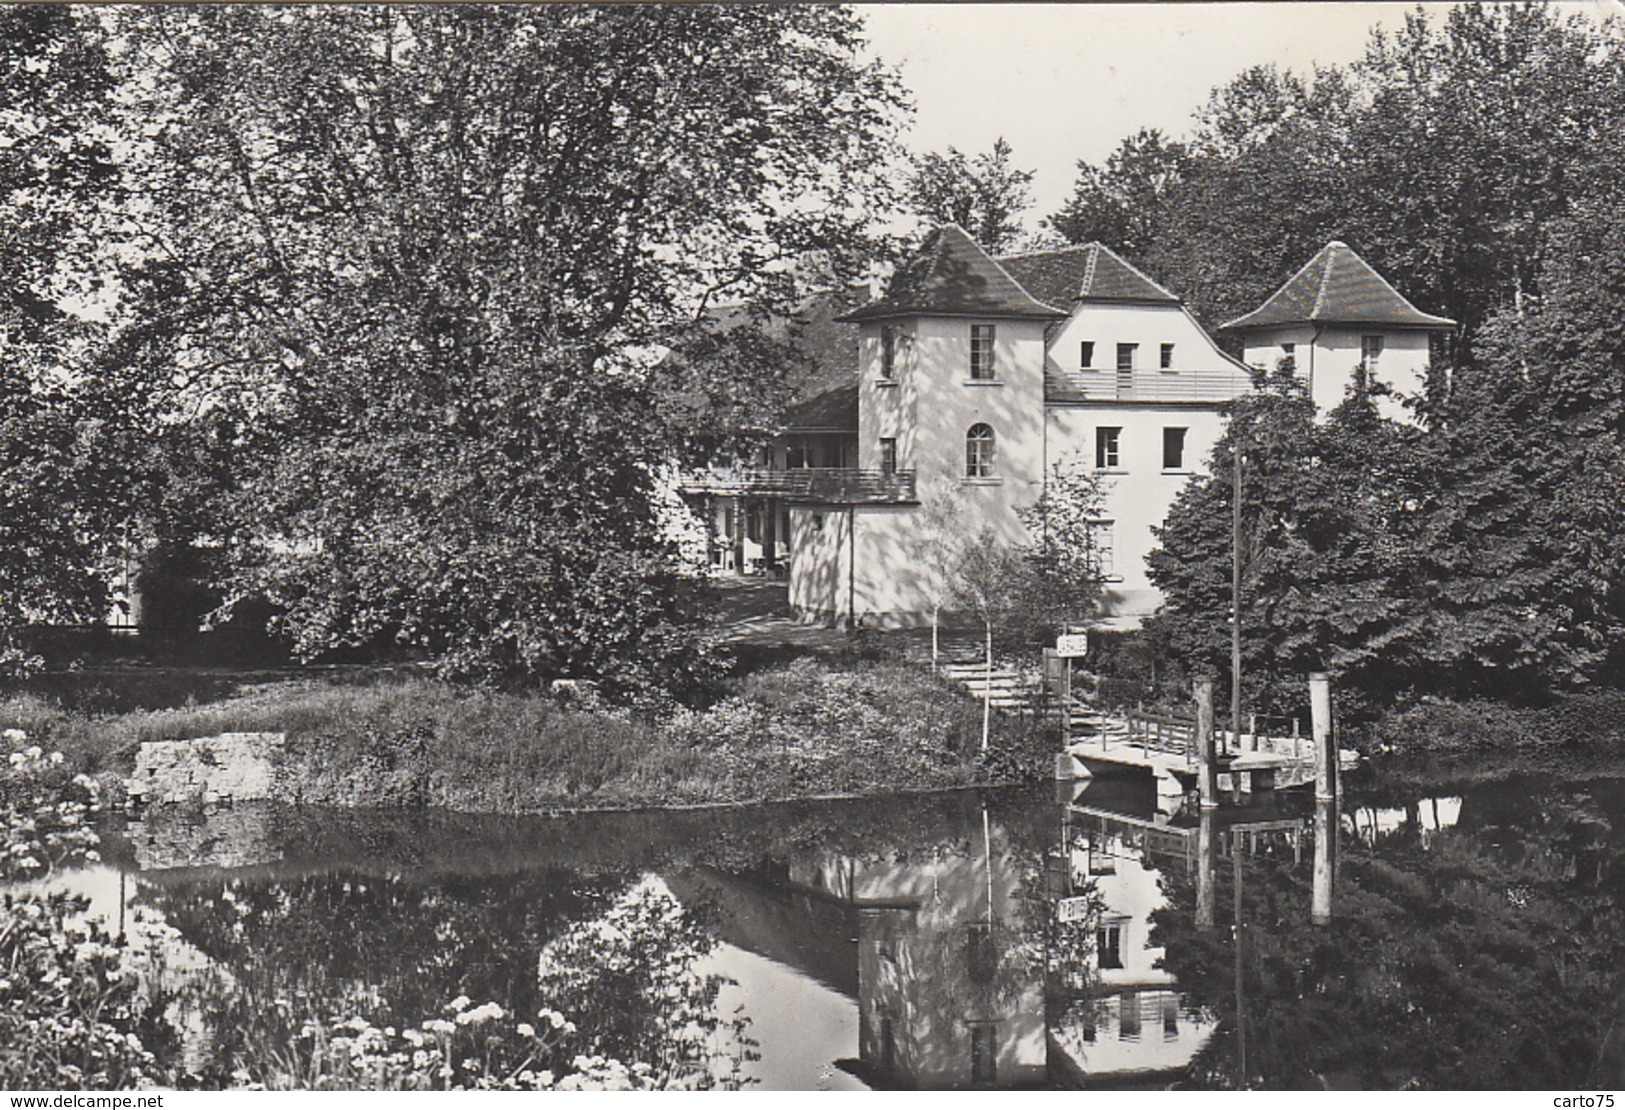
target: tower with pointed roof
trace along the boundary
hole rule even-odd
[[[1203,464],[1222,429],[1222,406],[1251,387],[1246,366],[1222,352],[1173,293],[1099,243],[992,259],[963,229],[951,225],[936,229],[894,275],[882,296],[842,317],[860,329],[855,414],[857,467],[844,489],[902,480],[910,495],[862,500],[797,495],[788,512],[790,600],[804,616],[885,626],[926,623],[942,589],[922,552],[929,544],[927,500],[947,489],[961,505],[966,532],[989,530],[1012,545],[1028,541],[1019,511],[1036,502],[1054,465],[1078,456],[1101,475],[1108,492],[1095,537],[1106,563],[1105,613],[1118,624],[1133,624],[1161,601],[1147,579],[1145,558],[1156,545],[1153,533],[1181,488]]]
[[[1340,404],[1357,380],[1386,386],[1377,399],[1379,411],[1389,419],[1410,420],[1410,412],[1402,400],[1423,395],[1437,342],[1452,331],[1456,321],[1420,311],[1343,241],[1330,241],[1260,307],[1220,327],[1241,334],[1247,364],[1269,369],[1290,358],[1321,415]]]

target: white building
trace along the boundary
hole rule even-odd
[[[1434,348],[1453,330],[1455,321],[1419,311],[1345,243],[1332,240],[1259,308],[1220,327],[1241,333],[1247,364],[1266,370],[1291,357],[1319,412],[1325,414],[1342,402],[1350,384],[1363,374],[1367,383],[1388,387],[1377,398],[1379,413],[1392,420],[1409,420],[1412,414],[1401,401],[1424,396],[1430,366],[1435,363]]]
[[[857,381],[823,393],[792,410],[766,469],[694,486],[695,491],[734,498],[727,541],[742,562],[784,567],[792,607],[804,618],[894,628],[928,623],[944,588],[935,559],[934,498],[957,502],[965,531],[991,530],[1014,545],[1029,539],[1017,511],[1035,504],[1054,465],[1079,456],[1106,480],[1106,502],[1095,532],[1106,582],[1101,615],[1106,623],[1132,627],[1161,602],[1145,571],[1154,535],[1178,492],[1201,469],[1222,432],[1225,405],[1252,389],[1250,363],[1263,368],[1291,354],[1321,407],[1336,405],[1359,373],[1374,375],[1404,395],[1422,389],[1430,340],[1452,322],[1419,312],[1342,243],[1331,243],[1259,310],[1230,323],[1245,339],[1246,362],[1225,354],[1174,294],[1098,243],[993,259],[958,226],[937,228],[896,272],[883,296],[837,319],[858,327]]]

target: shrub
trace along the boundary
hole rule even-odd
[[[163,1068],[142,1038],[163,1026],[161,1015],[137,990],[137,977],[125,966],[125,947],[84,916],[85,900],[27,892],[0,899],[0,1087],[7,1089],[127,1089],[162,1078]],[[82,774],[68,776],[60,753],[48,756],[37,746],[22,747],[28,737],[11,728],[4,734],[11,751],[0,777],[0,878],[32,880],[79,859],[95,859],[96,836],[84,823],[100,806],[95,782]]]

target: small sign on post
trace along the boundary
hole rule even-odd
[[[1087,896],[1061,898],[1057,904],[1057,918],[1060,923],[1067,923],[1086,919],[1090,915],[1093,899]]]
[[[1058,636],[1056,642],[1055,653],[1058,657],[1067,658],[1081,658],[1087,654],[1088,644],[1088,637],[1086,633],[1072,633]]]

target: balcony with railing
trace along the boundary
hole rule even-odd
[[[687,476],[681,486],[685,493],[724,496],[776,497],[789,502],[829,505],[908,504],[917,502],[914,471],[849,468],[816,468],[776,469],[740,467],[723,469],[717,468]]]
[[[1218,403],[1232,400],[1251,391],[1250,374],[1241,367],[1213,369],[1064,370],[1052,367],[1047,374],[1046,399],[1051,402],[1142,402],[1165,403]]]

